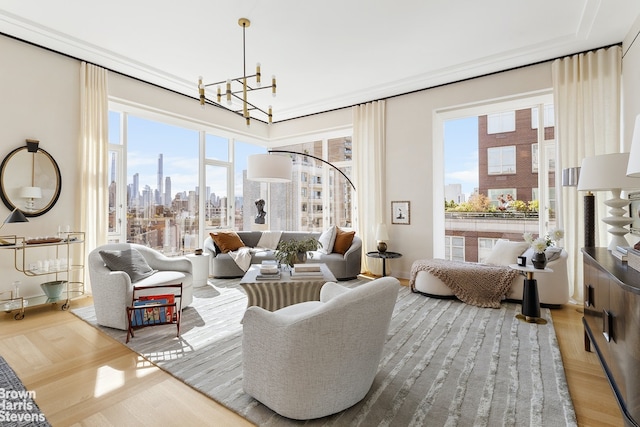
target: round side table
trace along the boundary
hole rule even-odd
[[[203,253],[202,255],[188,254],[186,256],[192,264],[193,287],[202,287],[207,285],[207,281],[209,273],[209,265],[210,253]]]
[[[517,264],[509,264],[510,268],[520,271],[525,276],[523,288],[522,309],[522,313],[515,316],[519,319],[529,323],[544,324],[548,322],[544,319],[540,318],[540,306],[537,286],[537,282],[534,278],[534,273],[554,272],[549,268],[539,269],[535,268],[531,265],[522,266]]]
[[[386,260],[389,259],[399,258],[402,257],[402,253],[393,252],[389,252],[389,251],[382,253],[375,251],[371,252],[368,252],[366,255],[369,257],[382,259],[383,265],[382,263],[383,269],[383,277],[386,276]]]

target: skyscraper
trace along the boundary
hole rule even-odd
[[[112,153],[111,170],[111,177],[110,183],[114,183],[116,180],[116,152]]]
[[[164,195],[163,188],[163,155],[164,154],[160,153],[158,159],[157,183],[157,195],[156,204],[164,204],[163,195]]]
[[[165,180],[164,204],[164,206],[170,206],[171,204],[172,197],[171,196],[171,177],[166,177]]]

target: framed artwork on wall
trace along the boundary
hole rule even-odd
[[[391,201],[391,210],[392,224],[401,224],[410,225],[410,201]]]

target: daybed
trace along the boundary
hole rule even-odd
[[[558,248],[548,248],[547,255],[550,260],[546,266],[554,272],[534,274],[537,283],[540,305],[547,307],[558,307],[569,302],[569,293],[567,267],[567,252]],[[528,264],[531,264],[531,257],[534,251],[524,242],[498,241],[492,251],[483,264],[475,264],[480,268],[484,266],[488,268],[499,266],[505,267],[517,263],[517,257],[521,255],[526,256]],[[420,267],[424,260],[418,260],[413,263],[410,281],[412,290],[434,297],[455,297],[454,291],[435,275]],[[503,299],[518,301],[522,301],[523,295],[523,275],[517,274],[511,280]]]
[[[335,237],[332,241],[326,232],[296,232],[290,231],[278,232],[280,240],[303,240],[313,236],[323,243],[323,247],[317,251],[313,251],[313,257],[308,257],[307,263],[325,263],[331,271],[337,280],[349,280],[355,278],[360,274],[361,262],[362,240],[354,234],[350,246],[334,253],[334,245]],[[230,278],[241,277],[246,273],[232,257],[229,252],[215,246],[211,235],[204,241],[204,248],[210,255],[210,276],[217,278]],[[259,231],[239,231],[235,232],[241,240],[244,247],[252,248],[250,264],[260,264],[264,260],[275,260],[275,248],[279,242],[275,241],[267,247],[257,247],[264,233],[270,233]]]
[[[244,314],[242,344],[243,390],[279,414],[292,419],[303,420],[327,416],[351,407],[366,396],[372,385],[378,370],[399,288],[399,281],[392,277],[383,277],[353,288],[347,288],[333,282],[326,282],[321,290],[320,301],[312,301],[296,304],[271,312],[256,306],[249,307]]]

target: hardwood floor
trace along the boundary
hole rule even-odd
[[[193,425],[248,426],[252,424],[144,360],[121,343],[110,338],[68,312],[64,312],[53,305],[28,310],[23,320],[15,321],[10,314],[0,312],[0,352],[21,379],[27,389],[36,392],[36,401],[53,426],[147,426],[189,426]],[[574,305],[551,311],[579,426],[623,426],[621,414],[595,354],[584,352],[581,316]],[[73,302],[72,307],[91,304],[91,298],[83,298]]]

